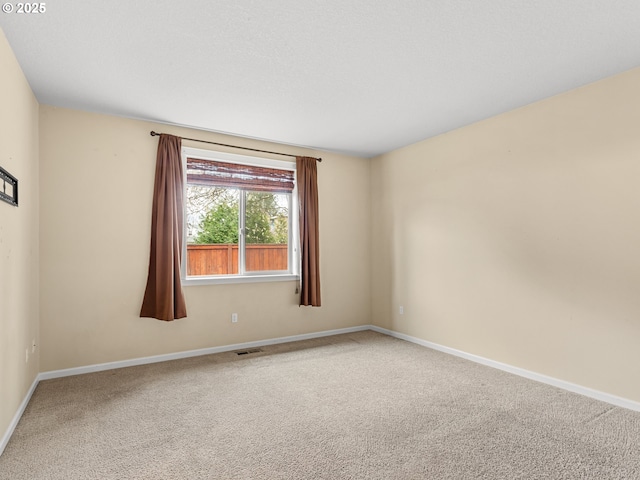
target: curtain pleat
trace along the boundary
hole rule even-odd
[[[159,320],[170,321],[187,316],[184,296],[182,291],[180,271],[183,239],[183,171],[181,157],[181,138],[170,135],[162,134],[159,139],[157,157],[152,214],[151,243],[148,277],[140,316],[155,318]]]
[[[297,183],[299,202],[301,262],[301,283],[300,306],[321,306],[319,258],[319,214],[316,159],[309,157],[296,157]]]

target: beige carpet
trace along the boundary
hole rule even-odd
[[[41,382],[0,461],[0,479],[515,479],[640,479],[640,414],[583,397],[370,331],[264,348],[264,352],[240,356],[228,353],[65,378]]]

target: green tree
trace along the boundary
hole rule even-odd
[[[277,211],[277,204],[274,194],[259,192],[251,192],[247,194],[246,203],[246,216],[245,220],[246,240],[247,244],[264,244],[275,243],[275,239],[271,229],[271,216]]]
[[[288,216],[285,211],[284,213],[280,212],[274,221],[274,242],[280,244],[287,244],[289,239],[288,234]]]
[[[261,244],[288,243],[288,211],[286,207],[280,207],[276,194],[261,192],[247,192],[246,197],[245,228],[247,244]],[[193,239],[194,243],[201,244],[224,243],[238,243],[239,213],[239,202],[237,196],[232,196],[222,192],[218,192],[217,197],[209,201],[209,206],[197,229],[198,233]]]
[[[218,204],[208,212],[200,222],[198,235],[194,238],[194,242],[198,244],[222,244],[227,243],[238,244],[238,232],[239,228],[238,221],[238,201],[228,203],[226,202]]]

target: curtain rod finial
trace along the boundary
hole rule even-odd
[[[156,131],[151,131],[150,134],[151,136],[155,136],[160,135],[155,132]]]

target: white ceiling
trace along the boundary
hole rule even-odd
[[[153,0],[60,0],[46,2],[46,13],[35,14],[0,13],[0,23],[40,103],[186,126],[367,157],[386,152],[635,67],[640,66],[640,0],[256,0],[203,1]]]

